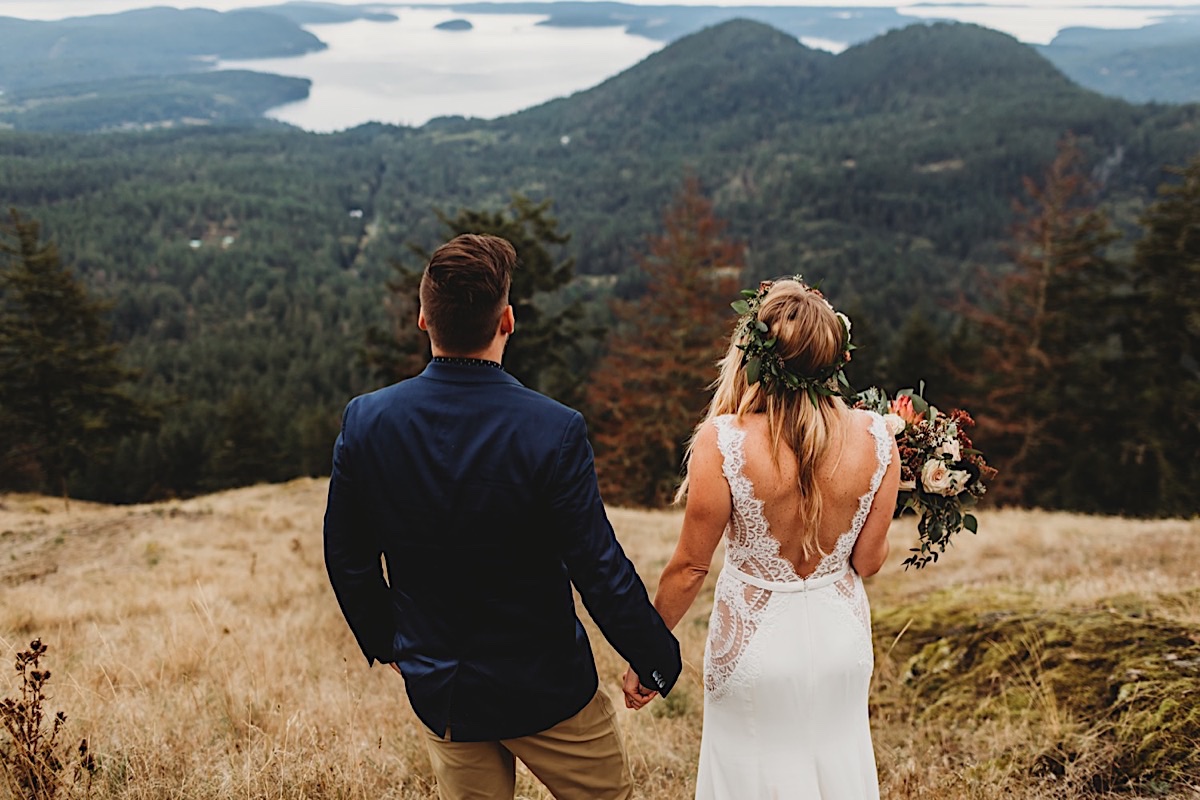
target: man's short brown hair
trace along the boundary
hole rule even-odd
[[[419,289],[420,303],[430,337],[434,344],[446,353],[462,355],[480,352],[491,344],[504,309],[508,304],[512,273],[517,261],[515,249],[506,239],[490,235],[462,234],[435,250],[424,272]]]

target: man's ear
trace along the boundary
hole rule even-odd
[[[424,310],[419,309],[417,324],[419,329],[423,331],[428,331],[427,324],[423,311]]]
[[[515,317],[512,305],[507,305],[502,313],[500,320],[500,334],[511,335],[515,330]]]

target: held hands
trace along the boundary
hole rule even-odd
[[[638,676],[630,666],[624,676],[622,689],[625,696],[626,707],[632,709],[639,710],[652,700],[659,693],[654,690],[648,689],[641,685]]]

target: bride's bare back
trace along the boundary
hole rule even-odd
[[[778,464],[771,456],[771,442],[766,415],[753,413],[742,418],[739,425],[746,431],[743,473],[753,486],[756,497],[763,503],[763,510],[772,536],[780,542],[780,556],[791,562],[801,577],[811,574],[821,559],[823,553],[815,552],[805,559],[803,551],[804,530],[800,528],[797,465],[796,457],[784,442],[779,443]],[[862,496],[868,492],[873,475],[879,465],[874,438],[870,432],[871,414],[851,410],[845,416],[838,436],[831,441],[825,458],[817,468],[817,489],[822,499],[823,507],[818,543],[822,552],[829,553],[841,535],[850,529]],[[865,545],[879,545],[871,537],[878,537],[878,514],[872,513],[860,536]]]

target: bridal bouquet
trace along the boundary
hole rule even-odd
[[[985,463],[982,453],[974,448],[966,431],[975,424],[966,411],[955,410],[945,414],[925,401],[919,392],[910,389],[900,390],[893,399],[880,389],[873,387],[858,395],[858,405],[883,415],[889,431],[896,438],[901,461],[900,489],[896,516],[910,509],[919,514],[919,545],[903,563],[918,568],[937,561],[955,534],[965,528],[974,534],[978,528],[977,517],[967,512],[986,491],[986,485],[997,473]]]

